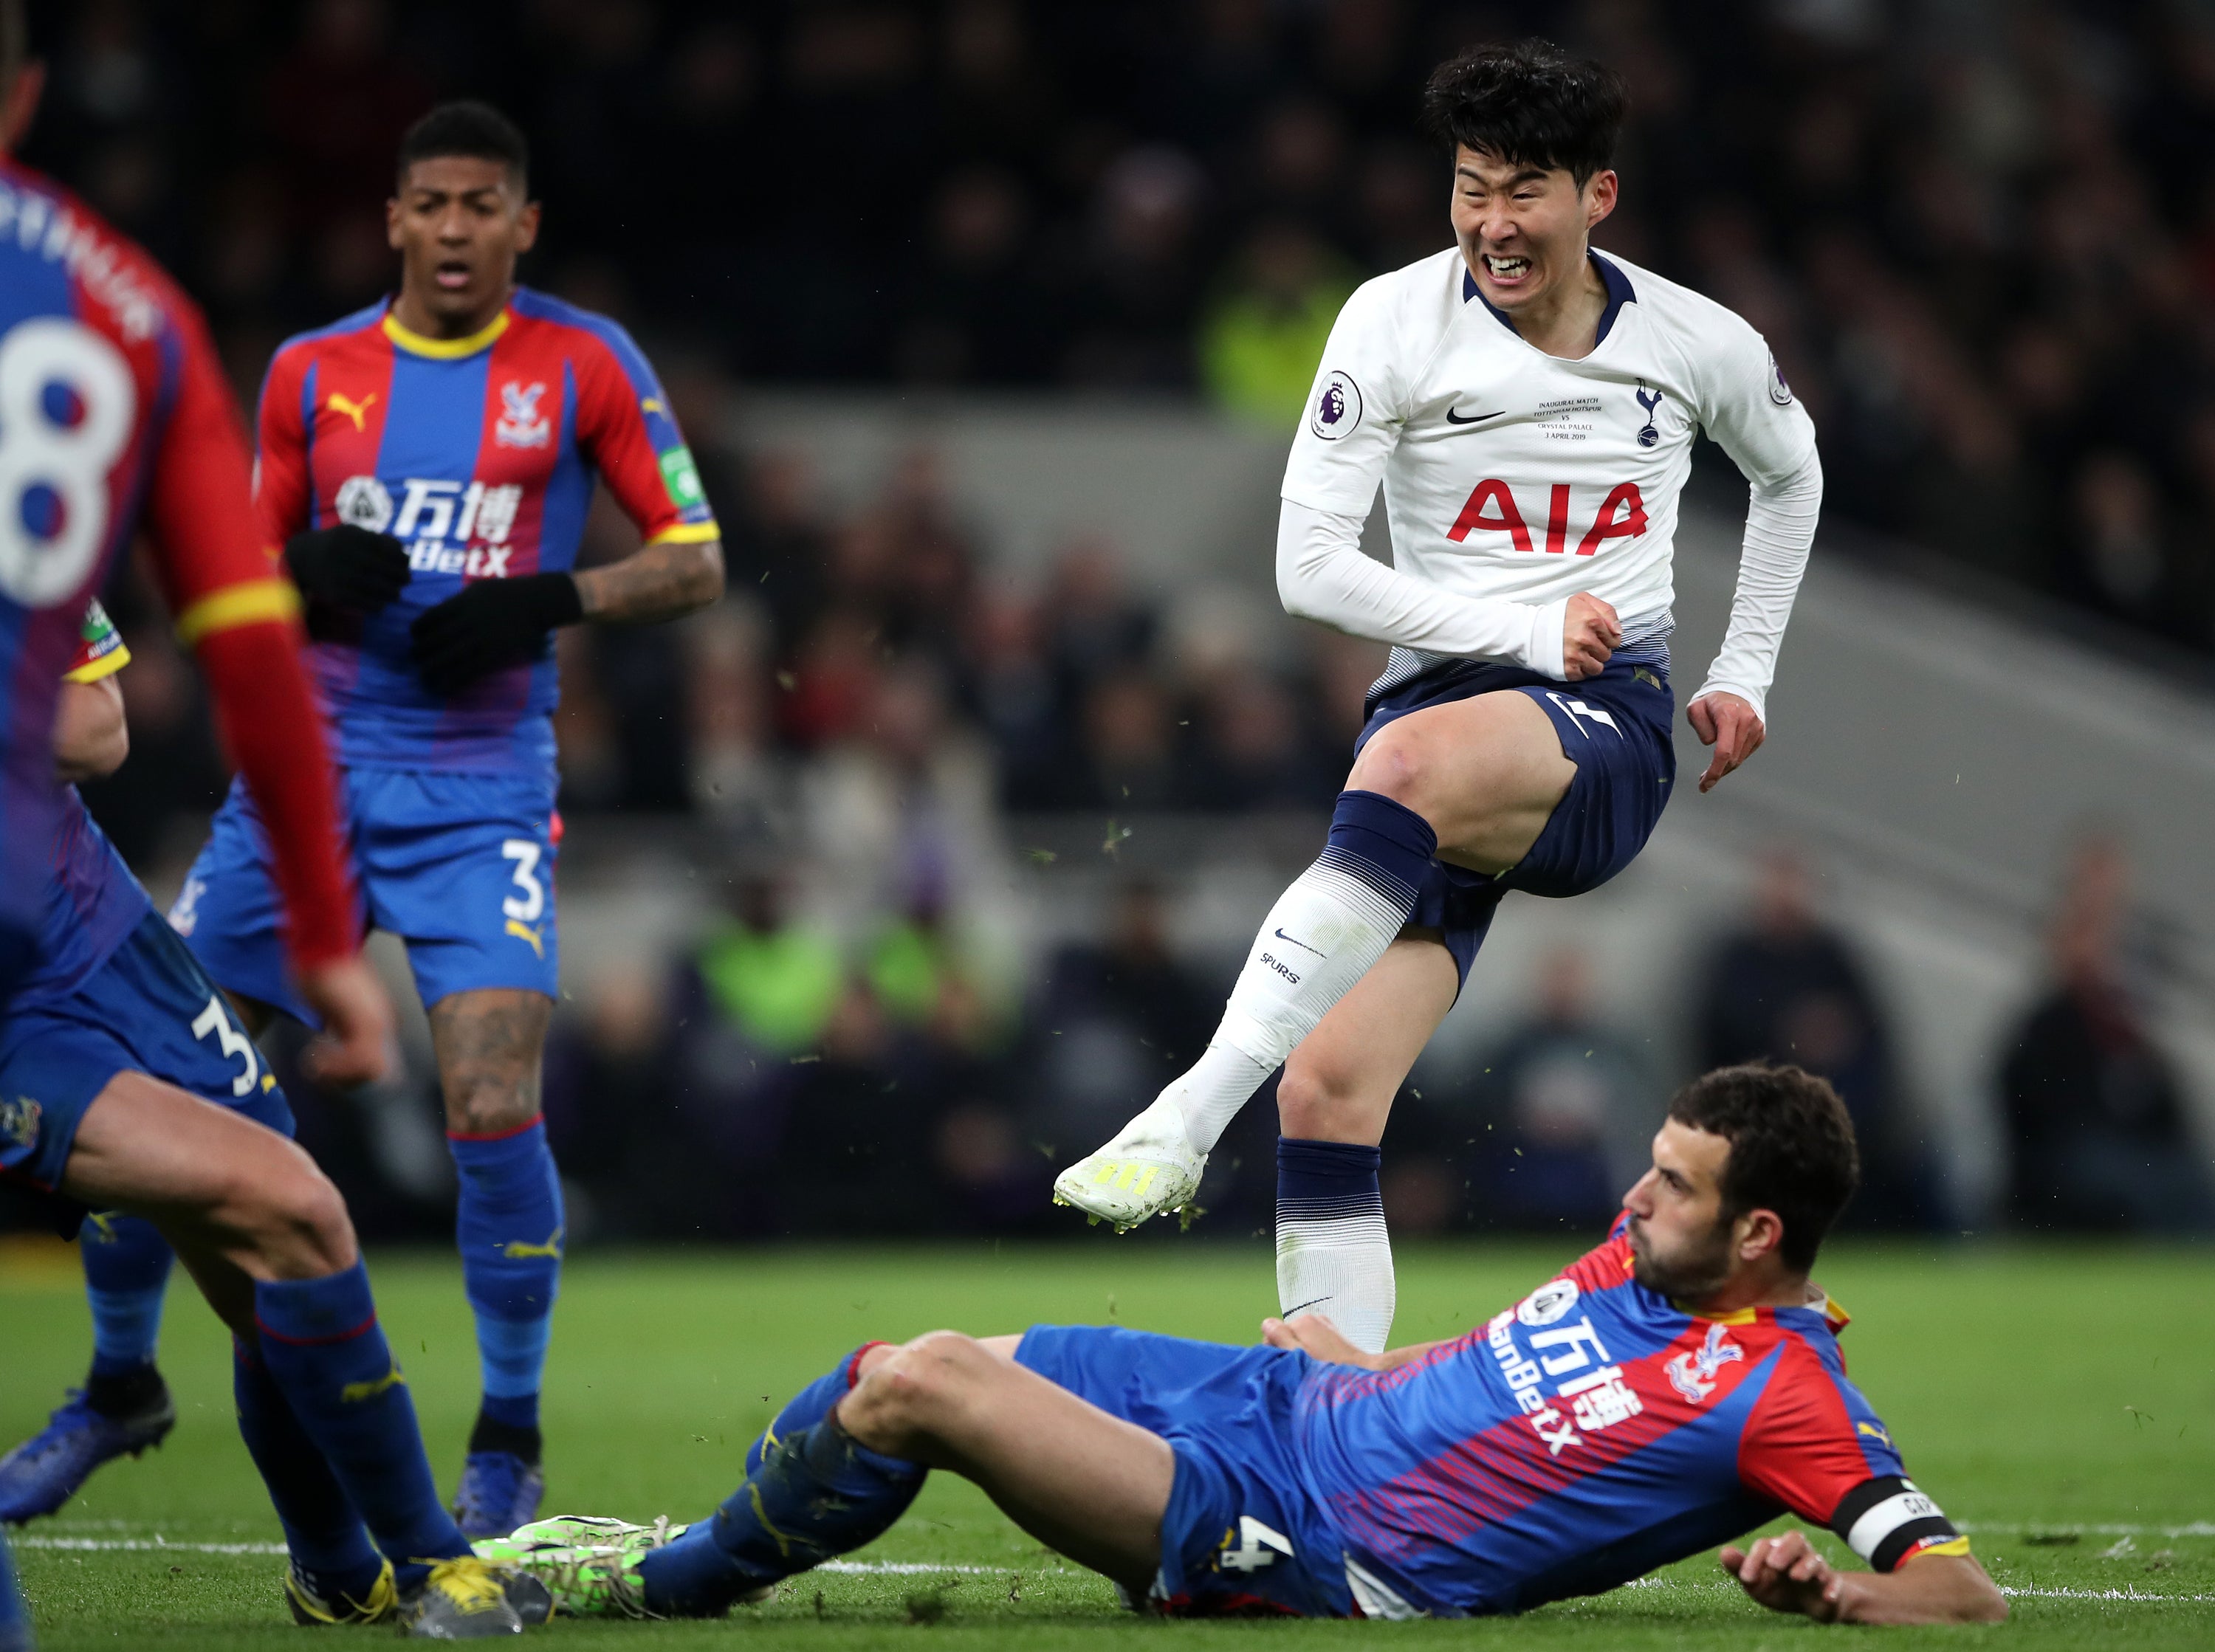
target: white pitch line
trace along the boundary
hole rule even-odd
[[[2044,1588],[1998,1586],[2001,1594],[2012,1598],[2022,1598],[2121,1601],[2142,1603],[2215,1603],[2215,1594],[2166,1594],[2139,1591],[2133,1588],[2099,1589],[2062,1587]]]
[[[77,1552],[159,1552],[280,1557],[287,1552],[280,1544],[171,1542],[158,1536],[148,1539],[27,1536],[12,1539],[18,1549]],[[813,1569],[843,1575],[912,1576],[954,1575],[997,1577],[1046,1571],[1070,1573],[1074,1569],[1065,1566],[981,1566],[973,1564],[833,1560]],[[2000,1592],[2008,1598],[2108,1601],[2144,1604],[2215,1604],[2215,1594],[2169,1594],[2125,1588],[2000,1586]],[[2099,1534],[2158,1533],[2169,1535],[2215,1535],[2215,1523],[2202,1522],[2182,1527],[2121,1527],[2094,1524],[2077,1527],[1983,1526],[1983,1531],[2078,1530]],[[1726,1583],[1647,1577],[1624,1587],[1721,1592],[1731,1587]]]
[[[282,1544],[258,1543],[216,1544],[193,1542],[170,1542],[157,1536],[148,1539],[21,1536],[9,1539],[16,1549],[79,1551],[164,1551],[221,1555],[285,1556],[288,1551]]]
[[[283,1557],[288,1552],[282,1544],[175,1542],[162,1539],[114,1539],[28,1536],[12,1539],[15,1548],[41,1551],[156,1552]],[[851,1575],[924,1576],[949,1574],[997,1576],[1045,1571],[1065,1572],[1071,1569],[1062,1566],[991,1567],[962,1563],[833,1561],[813,1569]]]
[[[2215,1537],[2215,1521],[2202,1521],[2175,1526],[2120,1523],[2034,1522],[1956,1522],[1957,1529],[1967,1534],[2021,1535],[2042,1533],[2116,1536]]]

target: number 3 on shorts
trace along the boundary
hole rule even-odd
[[[504,858],[517,863],[512,874],[512,880],[521,893],[504,899],[502,909],[506,917],[526,924],[538,919],[544,907],[544,890],[536,872],[543,852],[539,844],[526,839],[508,839],[502,843],[501,853]]]
[[[219,996],[211,996],[206,1006],[190,1025],[195,1039],[204,1039],[213,1034],[218,1037],[221,1051],[226,1056],[242,1056],[246,1063],[243,1071],[231,1081],[233,1096],[244,1097],[251,1092],[259,1076],[258,1057],[252,1040],[233,1027],[224,1011]]]

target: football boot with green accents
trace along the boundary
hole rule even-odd
[[[512,1563],[542,1583],[549,1594],[555,1612],[566,1616],[641,1618],[657,1616],[646,1607],[644,1586],[637,1569],[647,1549],[627,1551],[611,1547],[544,1545],[525,1549]]]
[[[503,1539],[480,1539],[474,1546],[480,1557],[499,1564],[511,1564],[525,1551],[539,1548],[604,1548],[626,1552],[645,1552],[674,1540],[690,1528],[685,1524],[672,1524],[666,1515],[646,1526],[608,1517],[586,1516],[555,1516],[520,1526]]]

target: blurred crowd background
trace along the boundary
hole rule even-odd
[[[591,981],[556,1019],[547,1112],[587,1228],[614,1237],[1058,1230],[1042,1202],[1052,1166],[1092,1147],[1197,1052],[1236,962],[1177,944],[1179,885],[1114,860],[1131,818],[1318,824],[1340,781],[1377,652],[1310,628],[1270,649],[1128,573],[1108,520],[1068,536],[1042,578],[1011,584],[929,448],[901,457],[864,501],[834,504],[796,451],[739,445],[728,409],[752,385],[925,387],[1202,401],[1261,430],[1292,429],[1336,308],[1358,281],[1445,245],[1445,162],[1413,132],[1414,93],[1435,60],[1476,40],[1540,30],[1608,58],[1632,83],[1623,205],[1597,242],[1730,303],[1763,329],[1822,431],[1830,519],[1871,529],[1868,550],[1931,578],[1957,567],[2187,673],[2215,633],[2215,12],[2185,1],[1724,0],[1466,6],[1383,0],[795,0],[733,6],[618,0],[492,0],[466,7],[358,0],[76,0],[33,8],[52,83],[28,154],[149,245],[206,303],[244,397],[281,337],[376,300],[393,276],[380,218],[398,133],[437,97],[488,95],[528,129],[548,229],[525,278],[631,324],[662,370],[726,534],[731,596],[677,628],[564,634],[563,814],[602,876],[635,844],[680,841],[699,906],[682,947]],[[1789,847],[1770,857],[1746,911],[1722,911],[1683,997],[1680,1049],[1699,1062],[1788,1056],[1833,1078],[1864,1130],[1864,1227],[2206,1228],[2215,1211],[2174,1067],[2147,1028],[2121,851],[2089,840],[2059,880],[2046,987],[1990,1059],[2009,1140],[2006,1185],[1985,1209],[1960,1208],[1902,1075],[1882,993]],[[1561,951],[1528,1023],[1442,1072],[1418,1068],[1394,1118],[1389,1205],[1403,1229],[1588,1227],[1606,1218],[1678,1072],[1597,1009],[1582,960]],[[171,888],[225,779],[194,679],[141,583],[118,588],[135,756],[91,800],[132,863]],[[445,1219],[444,1160],[420,1060],[402,1084],[306,1110],[307,1131],[373,1234],[433,1233]],[[1017,937],[993,906],[1011,874],[1080,839],[1108,870],[1086,933]],[[1227,1232],[1267,1226],[1273,1173],[1266,1095],[1218,1152],[1205,1200]],[[622,555],[636,540],[602,500],[584,560]]]
[[[1764,332],[1823,431],[1831,512],[2206,652],[2215,629],[2215,15],[2193,0],[1623,0],[1490,5],[1391,0],[485,0],[466,6],[374,0],[71,0],[40,9],[54,80],[30,150],[185,275],[212,309],[242,385],[252,386],[279,337],[375,300],[390,278],[380,217],[397,135],[436,96],[489,95],[529,129],[549,217],[530,278],[746,380],[973,384],[1194,394],[1288,430],[1336,306],[1359,279],[1437,250],[1444,238],[1445,164],[1412,131],[1414,95],[1431,64],[1476,40],[1537,30],[1605,57],[1632,85],[1623,203],[1598,242],[1736,307]]]

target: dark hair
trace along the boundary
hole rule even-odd
[[[1482,45],[1439,65],[1430,76],[1421,97],[1421,125],[1451,150],[1459,144],[1514,164],[1568,171],[1579,187],[1611,164],[1627,107],[1627,89],[1620,74],[1593,59],[1573,58],[1549,41],[1532,38],[1514,43]]]
[[[410,126],[402,139],[397,158],[397,180],[404,186],[409,168],[417,161],[459,156],[500,162],[507,167],[519,191],[527,191],[528,146],[521,130],[490,104],[473,100],[448,102],[434,107]]]
[[[1850,1199],[1859,1182],[1858,1155],[1853,1125],[1843,1103],[1830,1083],[1796,1067],[1750,1064],[1719,1068],[1688,1083],[1672,1098],[1667,1116],[1680,1124],[1723,1137],[1731,1144],[1721,1180],[1724,1216],[1730,1219],[1758,1208],[1775,1211],[1784,1227],[1779,1251],[1786,1263],[1801,1272],[1812,1266],[1824,1236]]]

